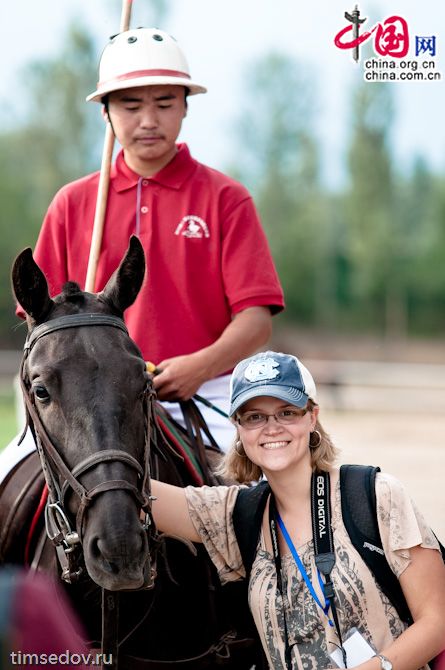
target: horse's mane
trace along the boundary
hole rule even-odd
[[[80,303],[85,303],[85,294],[80,287],[79,284],[73,281],[68,281],[63,285],[62,292],[53,300],[59,304],[63,302]]]

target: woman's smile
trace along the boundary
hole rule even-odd
[[[265,449],[271,450],[278,449],[285,447],[288,445],[290,441],[285,440],[281,440],[279,441],[274,441],[260,442],[260,446]]]

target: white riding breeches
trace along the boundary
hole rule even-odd
[[[36,449],[36,446],[31,431],[28,429],[23,440],[19,446],[18,442],[21,436],[21,433],[13,438],[9,444],[0,452],[0,484],[6,476],[15,466],[18,463],[29,454]]]

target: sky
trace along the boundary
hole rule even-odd
[[[181,138],[189,143],[196,158],[221,170],[235,159],[239,150],[233,125],[241,109],[248,65],[266,53],[279,50],[291,55],[314,81],[318,103],[314,116],[315,126],[324,148],[324,175],[327,183],[334,187],[341,183],[345,147],[351,122],[347,103],[352,89],[362,81],[364,70],[363,60],[357,65],[352,59],[351,50],[341,50],[334,45],[334,36],[347,25],[343,12],[354,9],[343,0],[320,0],[316,3],[293,0],[224,0],[171,0],[169,13],[160,27],[175,36],[187,55],[193,79],[208,86],[208,93],[191,99]],[[112,0],[47,0],[3,3],[0,9],[1,52],[0,65],[0,99],[12,92],[16,96],[26,84],[21,69],[27,62],[57,54],[62,45],[67,25],[72,18],[80,17],[97,38],[98,57],[109,36],[118,31],[119,3]],[[409,170],[415,155],[422,155],[435,170],[445,172],[445,126],[442,122],[445,90],[442,82],[391,82],[384,84],[393,88],[396,106],[396,125],[393,136],[392,150],[400,166]],[[402,16],[408,24],[411,44],[407,58],[414,59],[414,35],[436,36],[435,70],[445,75],[445,5],[434,0],[394,0],[390,2],[360,3],[361,17],[368,17],[365,26],[370,27],[392,15]],[[153,20],[151,0],[134,0],[131,27],[149,26]]]

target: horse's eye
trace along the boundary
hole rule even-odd
[[[41,402],[47,402],[50,398],[49,394],[47,390],[44,386],[39,385],[39,386],[34,387],[34,394],[37,399]]]

